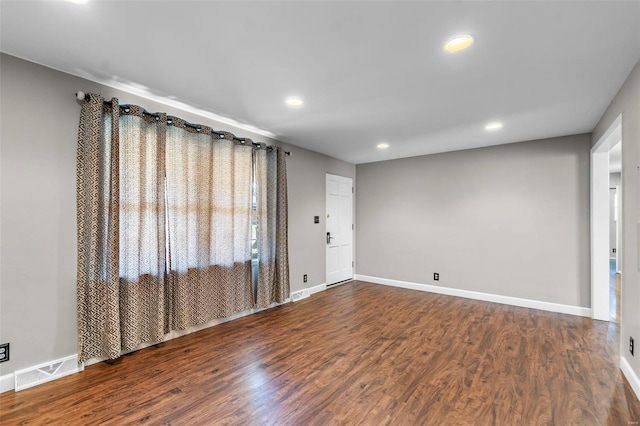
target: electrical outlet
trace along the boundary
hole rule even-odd
[[[9,349],[10,349],[9,343],[3,343],[1,344],[0,345],[0,363],[3,362],[9,361],[10,357]]]
[[[303,277],[303,282],[306,283],[307,281],[307,274],[304,274]]]
[[[634,341],[633,337],[630,337],[629,348],[629,350],[632,356],[634,356]]]
[[[434,281],[439,281],[439,273],[434,273],[434,278],[433,276]]]

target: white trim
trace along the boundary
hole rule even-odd
[[[15,381],[13,372],[9,374],[2,376],[0,376],[0,393],[6,392],[14,389],[15,385]]]
[[[326,290],[327,286],[326,283],[324,283],[308,288],[310,295]]]
[[[84,370],[84,364],[78,362],[77,353],[66,357],[50,361],[23,369],[14,371],[14,389],[16,392],[42,384],[67,376],[80,372]],[[33,377],[33,374],[39,375],[39,377]],[[57,366],[52,370],[54,364]],[[69,370],[65,367],[71,367]]]
[[[591,152],[590,161],[591,173],[590,180],[590,218],[591,282],[591,299],[592,315],[593,319],[609,321],[609,281],[610,267],[609,263],[610,241],[609,200],[609,156],[608,152]]]
[[[640,399],[640,379],[624,356],[620,356],[620,368],[623,374],[631,386],[635,393],[637,398]]]
[[[591,152],[594,153],[599,151],[603,148],[604,151],[609,152],[610,148],[617,144],[621,139],[621,134],[613,135],[613,133],[617,131],[619,126],[621,130],[622,118],[622,114],[621,112],[611,124],[595,145],[591,148]],[[609,142],[606,147],[602,147],[602,146],[609,138],[613,138]]]
[[[452,288],[429,285],[362,275],[356,275],[356,280],[391,286],[434,293],[504,304],[547,311],[586,317],[591,317],[591,309],[583,307],[519,298]]]
[[[309,297],[313,294],[326,290],[327,287],[325,283],[312,287],[302,289],[295,292],[291,293],[291,301],[296,302],[305,299]]]
[[[307,289],[303,289],[298,291],[291,293],[291,298],[292,302],[296,302],[307,298],[310,296],[309,290]]]
[[[610,244],[609,191],[610,185],[609,180],[610,176],[609,169],[609,152],[612,147],[621,141],[622,114],[620,113],[590,150],[590,247],[591,259],[590,263],[591,277],[591,300],[592,318],[605,321],[609,321],[609,274],[610,270],[609,261]],[[620,247],[620,240],[617,246]]]

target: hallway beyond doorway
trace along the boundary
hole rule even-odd
[[[620,323],[620,308],[621,286],[621,274],[616,272],[616,259],[610,259],[609,288],[609,319],[611,322]]]

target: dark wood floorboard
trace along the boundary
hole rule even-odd
[[[591,319],[358,282],[338,286],[304,300],[239,319],[130,354],[114,366],[102,363],[87,367],[83,372],[17,393],[9,392],[0,395],[0,422],[4,424],[79,424],[294,425],[357,424],[430,425],[628,425],[640,422],[640,404],[619,370],[619,325]]]

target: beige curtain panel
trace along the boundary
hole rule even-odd
[[[286,300],[289,296],[286,165],[284,150],[236,138],[232,134],[194,125],[162,113],[152,114],[137,106],[119,105],[117,98],[105,103],[100,95],[89,94],[82,106],[79,128],[77,167],[78,261],[78,323],[79,361],[96,357],[117,358],[122,352],[137,349],[142,343],[158,343],[172,330],[181,330],[244,310]],[[257,242],[252,253],[252,239]]]
[[[285,160],[285,153],[281,150],[268,151],[262,150],[256,153],[257,210],[258,236],[257,240],[258,256],[257,306],[263,308],[274,302],[283,303],[290,295],[289,281],[288,249],[287,196],[287,180]]]
[[[183,131],[180,120],[174,119],[174,125],[168,128],[167,149],[167,201],[169,222],[170,272],[170,287],[173,292],[171,301],[174,313],[171,325],[173,329],[184,329],[190,326],[205,323],[215,318],[227,317],[236,312],[253,308],[253,295],[251,273],[251,249],[252,147],[235,143],[225,139],[212,142],[211,137],[190,127]]]

